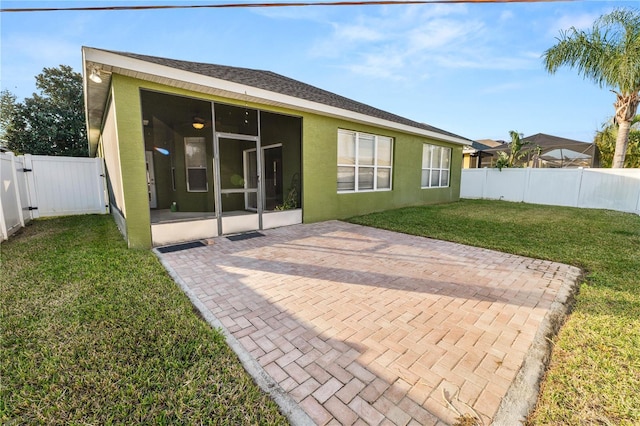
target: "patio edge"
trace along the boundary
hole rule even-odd
[[[160,253],[156,249],[152,249],[152,251],[173,280],[178,285],[207,323],[212,327],[219,330],[225,338],[226,342],[238,357],[243,367],[261,389],[271,397],[278,406],[281,412],[289,421],[293,426],[313,426],[316,424],[309,416],[295,401],[292,397],[287,394],[259,364],[256,359],[249,354],[240,343],[226,328],[218,319],[199,299],[189,288],[170,265],[163,259]]]
[[[525,355],[522,366],[501,402],[491,424],[495,426],[509,426],[525,424],[527,417],[535,407],[539,396],[539,386],[544,376],[549,363],[554,343],[552,339],[556,336],[573,308],[575,298],[584,279],[583,271],[576,267],[568,265],[561,264],[570,268],[564,273],[563,282],[549,310],[539,326],[530,348]]]

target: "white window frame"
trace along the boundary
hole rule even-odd
[[[185,159],[184,157],[185,165],[185,169],[187,192],[208,192],[208,174],[206,164],[207,164],[206,151],[206,139],[203,137],[184,137]],[[195,143],[202,144],[204,151],[203,150],[205,158],[203,162],[204,166],[193,167],[189,165],[188,161],[187,150],[187,146],[191,143]],[[204,170],[205,176],[205,189],[191,189],[189,177],[189,170]]]
[[[354,189],[344,190],[337,190],[338,193],[349,193],[378,192],[391,191],[393,188],[393,156],[394,138],[386,136],[348,130],[342,129],[338,129],[338,137],[341,133],[350,135],[355,137],[355,149],[354,154],[355,160],[354,164],[349,164],[337,163],[337,167],[348,167],[354,169]],[[359,150],[359,142],[361,136],[374,137],[374,143],[373,164],[360,164],[360,160],[358,156]],[[380,138],[388,139],[390,142],[390,166],[378,165],[378,143]],[[373,168],[373,189],[359,189],[359,168]],[[377,181],[378,169],[385,169],[389,170],[389,188],[378,188]],[[338,148],[338,159],[339,157],[339,146]]]
[[[421,189],[442,188],[450,187],[451,181],[451,156],[452,150],[451,148],[437,145],[427,144],[423,144],[422,166],[421,173]],[[434,152],[437,148],[440,150],[440,167],[434,167]],[[437,185],[431,185],[431,177],[432,171],[439,171],[440,173]],[[430,164],[424,164],[424,153],[426,149],[431,151],[429,158],[430,160]],[[429,177],[427,186],[422,186],[422,176],[426,171]],[[442,173],[447,173],[447,185],[442,185]],[[442,167],[445,158],[447,158],[447,163],[448,167]]]

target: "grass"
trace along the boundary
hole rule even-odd
[[[351,222],[411,234],[445,240],[574,265],[584,269],[586,280],[581,286],[574,310],[556,338],[550,364],[542,384],[537,406],[527,421],[531,425],[640,425],[640,216],[610,211],[544,206],[494,201],[464,200],[458,203],[401,209],[352,218]]]
[[[0,424],[287,424],[272,401],[256,387],[218,333],[201,320],[151,252],[127,249],[110,216],[79,216],[37,221],[3,244],[0,294],[1,332],[0,371]],[[353,218],[351,222],[576,265],[587,272],[574,311],[556,339],[549,370],[543,382],[538,405],[528,420],[530,425],[640,424],[640,217],[623,213],[488,201],[463,201],[452,204],[402,209]]]
[[[0,398],[0,423],[4,425],[20,424],[75,425],[144,424],[288,424],[273,401],[258,388],[244,370],[218,331],[211,329],[194,311],[190,302],[168,276],[154,255],[148,251],[128,250],[110,216],[76,216],[36,221],[2,245],[1,307]]]

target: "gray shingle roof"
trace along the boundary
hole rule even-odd
[[[260,70],[212,64],[171,59],[125,52],[108,51],[115,54],[198,74],[249,86],[322,104],[413,127],[465,140],[469,139],[447,131],[393,114],[313,86],[273,72]]]
[[[581,150],[587,149],[594,144],[587,142],[579,141],[541,133],[540,133],[522,138],[522,141],[530,143],[531,144],[525,147],[524,151],[530,150],[537,146],[541,147],[543,150],[547,150],[557,148],[563,148]],[[494,152],[509,150],[509,143],[505,143],[495,147],[490,147],[485,151]]]
[[[485,151],[491,148],[490,146],[482,144],[482,143],[475,141],[472,142],[471,147],[479,151]]]

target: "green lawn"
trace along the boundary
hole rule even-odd
[[[586,271],[586,282],[582,284],[573,312],[555,340],[551,363],[543,383],[538,405],[528,422],[533,425],[636,425],[640,424],[640,219],[637,215],[608,211],[544,206],[494,201],[465,200],[458,203],[396,210],[353,218],[351,222],[412,234],[446,240],[575,265]]]
[[[244,370],[219,333],[208,326],[194,311],[190,302],[166,273],[151,251],[128,250],[110,216],[78,216],[36,221],[0,246],[2,258],[1,287],[0,424],[93,425],[124,424],[287,424],[272,400],[261,392]]]
[[[219,334],[202,321],[150,251],[128,250],[110,216],[79,216],[37,221],[0,246],[2,265],[1,279],[0,424],[287,424],[272,401],[257,388]],[[577,265],[586,271],[587,281],[582,285],[574,311],[557,338],[548,375],[544,381],[538,407],[529,420],[531,424],[575,425],[591,424],[640,425],[640,217],[623,213],[488,201],[463,201],[453,204],[403,209],[354,218],[352,222]]]

